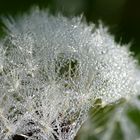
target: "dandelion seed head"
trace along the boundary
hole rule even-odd
[[[4,21],[6,28],[6,36],[3,40],[0,49],[0,65],[1,73],[0,78],[2,82],[0,82],[0,108],[4,109],[4,111],[0,113],[3,122],[0,122],[0,139],[8,140],[7,136],[3,130],[5,128],[9,128],[11,123],[15,128],[13,133],[7,133],[10,140],[15,135],[23,136],[29,139],[38,140],[73,140],[81,125],[86,120],[89,109],[97,99],[101,99],[104,103],[112,103],[124,97],[130,96],[132,94],[137,94],[138,79],[137,78],[136,71],[138,71],[136,63],[129,52],[126,46],[121,46],[115,42],[113,38],[101,24],[97,29],[93,24],[89,26],[85,23],[81,23],[81,18],[67,18],[60,15],[56,16],[52,16],[46,11],[37,9],[33,9],[30,13],[16,19],[11,18],[10,20],[6,19]]]

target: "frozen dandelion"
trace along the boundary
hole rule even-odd
[[[30,14],[25,15],[15,20],[11,18],[9,21],[7,18],[4,22],[7,28],[6,30],[7,36],[1,41],[0,54],[0,139],[6,140],[10,140],[14,138],[14,136],[21,136],[29,140],[73,140],[82,123],[86,120],[88,111],[96,99],[100,99],[106,103],[111,103],[123,97],[129,97],[129,95],[137,93],[137,85],[139,84],[137,78],[137,67],[134,61],[126,47],[120,47],[107,32],[104,28],[100,27],[96,29],[93,25],[89,26],[81,22],[81,18],[76,18],[70,19],[59,16],[55,17],[50,15],[45,11],[37,10],[32,10]]]

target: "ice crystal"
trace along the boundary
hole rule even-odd
[[[1,41],[0,52],[0,139],[7,140],[12,140],[17,135],[29,140],[73,140],[81,125],[86,120],[88,110],[93,104],[93,102],[100,98],[103,102],[110,103],[115,101],[123,97],[127,97],[132,94],[137,93],[137,87],[138,83],[137,76],[137,67],[131,55],[125,46],[123,47],[115,43],[114,39],[107,32],[102,26],[95,28],[93,24],[89,26],[81,22],[81,18],[66,18],[60,15],[56,16],[49,15],[47,11],[35,9],[29,13],[15,19],[11,18],[3,20],[6,27],[6,37]]]

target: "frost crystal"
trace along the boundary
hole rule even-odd
[[[30,140],[73,140],[82,123],[84,122],[87,117],[87,113],[95,100],[100,98],[103,102],[110,103],[115,101],[123,97],[128,97],[130,94],[137,93],[137,85],[139,84],[137,80],[137,70],[135,62],[128,51],[126,47],[121,47],[115,43],[113,39],[102,26],[96,29],[93,25],[89,26],[81,22],[81,18],[74,18],[70,19],[60,16],[60,15],[56,17],[49,15],[46,11],[34,10],[32,12],[15,20],[11,18],[3,20],[6,27],[7,36],[1,41],[0,48],[0,140],[12,140],[16,136],[20,136]]]

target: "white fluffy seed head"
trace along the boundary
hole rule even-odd
[[[73,140],[78,130],[87,117],[88,110],[96,99],[101,99],[103,102],[110,103],[124,97],[128,97],[132,94],[137,94],[138,90],[137,87],[139,83],[136,72],[138,71],[137,66],[130,53],[125,46],[121,46],[115,43],[113,37],[109,35],[103,27],[96,28],[92,25],[88,26],[81,22],[81,18],[75,18],[69,19],[62,16],[50,16],[47,11],[34,9],[28,14],[24,15],[16,20],[12,19],[4,21],[7,28],[7,36],[3,39],[0,51],[0,98],[0,109],[1,107],[0,115],[2,122],[0,122],[0,139],[6,140],[12,138],[13,135],[20,135],[30,139],[49,140]],[[13,129],[7,129],[12,125]]]

